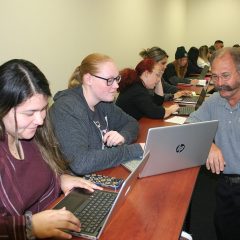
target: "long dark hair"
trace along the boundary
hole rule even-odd
[[[13,108],[15,110],[17,106],[33,96],[35,94],[41,94],[50,98],[51,94],[49,84],[46,78],[42,72],[32,63],[28,61],[21,59],[14,59],[7,62],[0,66],[0,94],[1,98],[0,105],[0,141],[3,141],[6,135],[5,127],[3,121],[4,116]],[[53,133],[52,128],[48,114],[47,115],[43,125],[38,127],[35,135],[34,139],[44,159],[51,168],[57,173],[63,173],[66,168],[66,163],[59,149],[59,147],[55,137]],[[19,149],[17,131],[17,127],[16,111],[15,114],[15,140],[17,149]],[[18,156],[22,157],[21,156],[20,151]]]

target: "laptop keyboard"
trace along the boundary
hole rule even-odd
[[[190,97],[184,97],[183,101],[184,99],[184,102],[195,102],[196,103],[198,99],[198,96],[194,96]]]
[[[185,107],[180,107],[178,111],[178,114],[181,115],[189,115],[193,112],[195,111],[195,107],[193,106],[183,106]]]
[[[140,159],[135,159],[137,160],[131,160],[127,162],[122,164],[122,165],[130,171],[132,172],[133,171],[137,168],[141,161]]]
[[[93,194],[91,196],[87,201],[87,203],[82,206],[74,212],[74,215],[80,219],[81,225],[81,233],[88,234],[93,234],[101,225],[102,221],[103,221],[110,210],[116,197],[117,197],[117,193],[113,192],[108,192],[95,190]]]

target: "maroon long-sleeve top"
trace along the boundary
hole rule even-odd
[[[43,159],[33,140],[29,141],[21,141],[24,153],[24,160],[16,160],[11,154],[8,147],[7,140],[4,142],[0,142],[0,218],[0,238],[3,239],[19,240],[26,239],[25,220],[24,213],[31,210],[33,214],[43,210],[60,195],[60,190],[59,179]]]

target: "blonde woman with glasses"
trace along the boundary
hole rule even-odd
[[[138,133],[138,124],[136,120],[125,113],[113,103],[121,78],[117,67],[112,59],[108,56],[96,53],[87,56],[75,70],[69,82],[75,81],[77,86],[57,93],[54,98],[54,103],[50,110],[51,117],[58,140],[65,155],[70,161],[70,168],[76,174],[85,174],[108,168],[117,166],[123,162],[127,161],[134,158],[140,158],[143,153],[144,144],[132,143],[136,140]]]

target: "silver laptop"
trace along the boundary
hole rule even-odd
[[[140,178],[179,170],[202,165],[206,162],[210,148],[214,138],[217,129],[218,123],[217,119],[212,121],[209,121],[179,125],[153,128],[149,128],[145,148],[145,152],[151,151],[151,155],[147,163],[139,175]],[[123,165],[128,168],[126,164]],[[141,161],[135,161],[138,163]]]
[[[134,185],[140,173],[143,169],[148,160],[150,154],[148,151],[141,162],[138,166],[128,177],[124,182],[119,192],[107,191],[102,191],[96,190],[92,193],[88,191],[81,188],[76,188],[71,191],[67,196],[54,207],[54,209],[60,209],[64,207],[71,212],[80,219],[81,225],[81,232],[71,232],[72,235],[89,239],[99,239],[99,238],[108,222],[110,221],[117,211],[122,205],[127,196]]]

